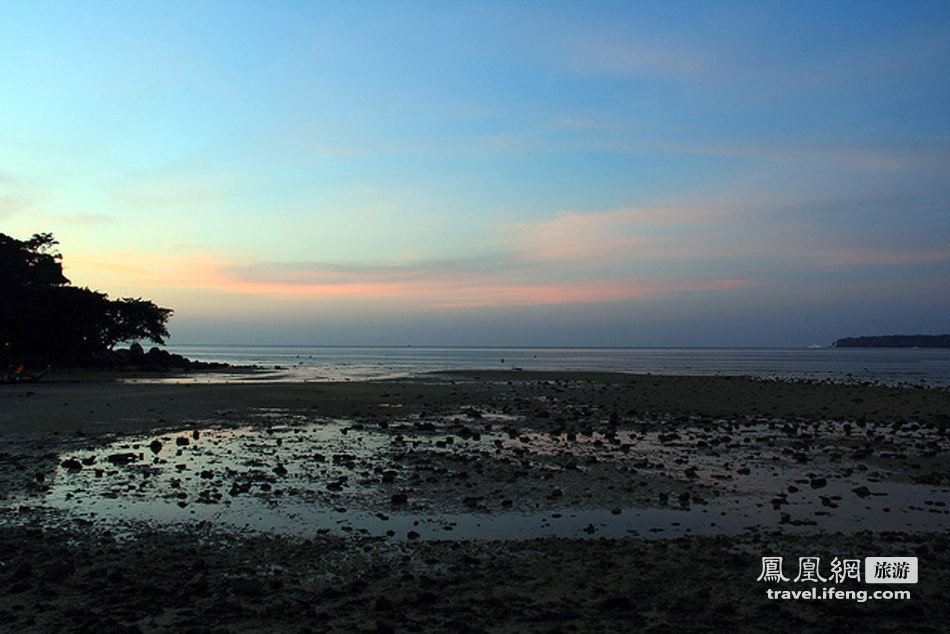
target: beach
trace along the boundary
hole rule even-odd
[[[111,374],[61,374],[41,383],[0,388],[0,479],[5,493],[0,543],[0,624],[13,631],[628,631],[802,630],[939,631],[950,614],[944,596],[950,588],[946,533],[950,480],[947,460],[950,393],[946,389],[742,377],[499,371],[447,372],[378,382],[168,382]],[[910,600],[775,600],[765,596],[768,589],[801,590],[816,584],[794,581],[801,558],[818,557],[825,580],[833,558],[918,557],[920,583],[880,587],[911,590]],[[766,556],[783,556],[788,582],[759,581]],[[826,585],[858,590],[878,589],[848,578]]]

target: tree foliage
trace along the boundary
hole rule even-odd
[[[0,232],[0,356],[11,362],[34,358],[49,363],[87,363],[107,352],[119,343],[141,339],[162,343],[168,335],[166,324],[172,313],[171,309],[161,307],[141,298],[124,298],[111,301],[105,293],[71,285],[62,270],[62,257],[55,249],[57,243],[51,233],[40,233],[23,242]]]

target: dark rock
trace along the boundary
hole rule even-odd
[[[11,574],[11,579],[17,581],[25,579],[32,575],[32,566],[27,562],[22,562],[14,568]]]
[[[630,598],[626,596],[611,596],[602,601],[600,607],[605,610],[610,610],[629,609],[633,607],[633,604]]]
[[[62,560],[48,563],[42,568],[42,576],[45,580],[55,582],[60,581],[75,572],[75,567],[71,562]]]
[[[61,467],[71,472],[77,472],[82,470],[83,466],[79,460],[73,459],[69,459],[61,462]]]
[[[408,502],[408,495],[405,493],[396,493],[391,496],[391,502],[394,504],[403,504]]]
[[[815,489],[824,488],[827,484],[827,479],[823,477],[818,477],[810,479],[810,484],[811,488]]]
[[[160,441],[156,439],[151,442],[148,447],[152,452],[153,454],[157,454],[163,449],[163,445]]]
[[[264,593],[264,588],[262,584],[259,580],[250,578],[237,578],[232,581],[232,591],[237,595],[245,597],[261,597]]]
[[[106,458],[108,462],[117,466],[127,465],[137,461],[138,457],[137,454],[128,452],[122,453],[111,454]]]
[[[863,498],[870,497],[871,493],[868,487],[863,485],[852,489],[852,492],[859,496],[859,497]]]
[[[376,628],[375,630],[376,634],[395,634],[396,630],[395,623],[391,621],[382,619],[378,619],[376,622]]]

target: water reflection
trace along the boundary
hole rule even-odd
[[[899,481],[871,459],[857,461],[868,436],[886,434],[894,453],[912,457],[947,451],[947,438],[916,425],[886,430],[869,426],[858,435],[849,423],[824,421],[792,428],[772,421],[717,422],[704,426],[665,431],[655,425],[611,434],[553,434],[518,430],[513,417],[487,412],[438,421],[410,418],[380,427],[351,421],[308,417],[279,410],[260,410],[259,423],[232,429],[210,423],[202,428],[122,440],[95,449],[65,454],[42,502],[43,507],[109,526],[146,518],[161,525],[203,520],[225,526],[303,535],[358,533],[408,539],[521,539],[546,536],[606,537],[736,533],[755,528],[790,532],[867,530],[871,520],[875,530],[934,530],[946,526],[950,491],[945,487]]]

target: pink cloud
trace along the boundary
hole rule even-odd
[[[553,220],[511,223],[504,227],[501,242],[507,246],[521,252],[528,258],[546,261],[584,260],[589,262],[619,257],[646,258],[661,256],[663,252],[676,244],[676,229],[685,229],[694,231],[699,228],[718,230],[718,225],[738,213],[734,208],[709,206],[711,207],[663,207],[624,209],[605,212],[581,213],[570,211],[559,212]],[[676,249],[665,257],[678,257]]]
[[[251,262],[231,262],[208,256],[172,254],[116,254],[73,257],[68,274],[77,281],[110,292],[131,287],[203,290],[221,294],[267,298],[280,301],[363,300],[409,300],[420,309],[451,309],[628,301],[661,294],[724,290],[757,283],[739,279],[708,279],[659,281],[645,280],[602,280],[551,282],[531,280],[528,270],[476,272],[450,269],[437,265],[412,268],[326,267],[311,265],[273,265]]]

